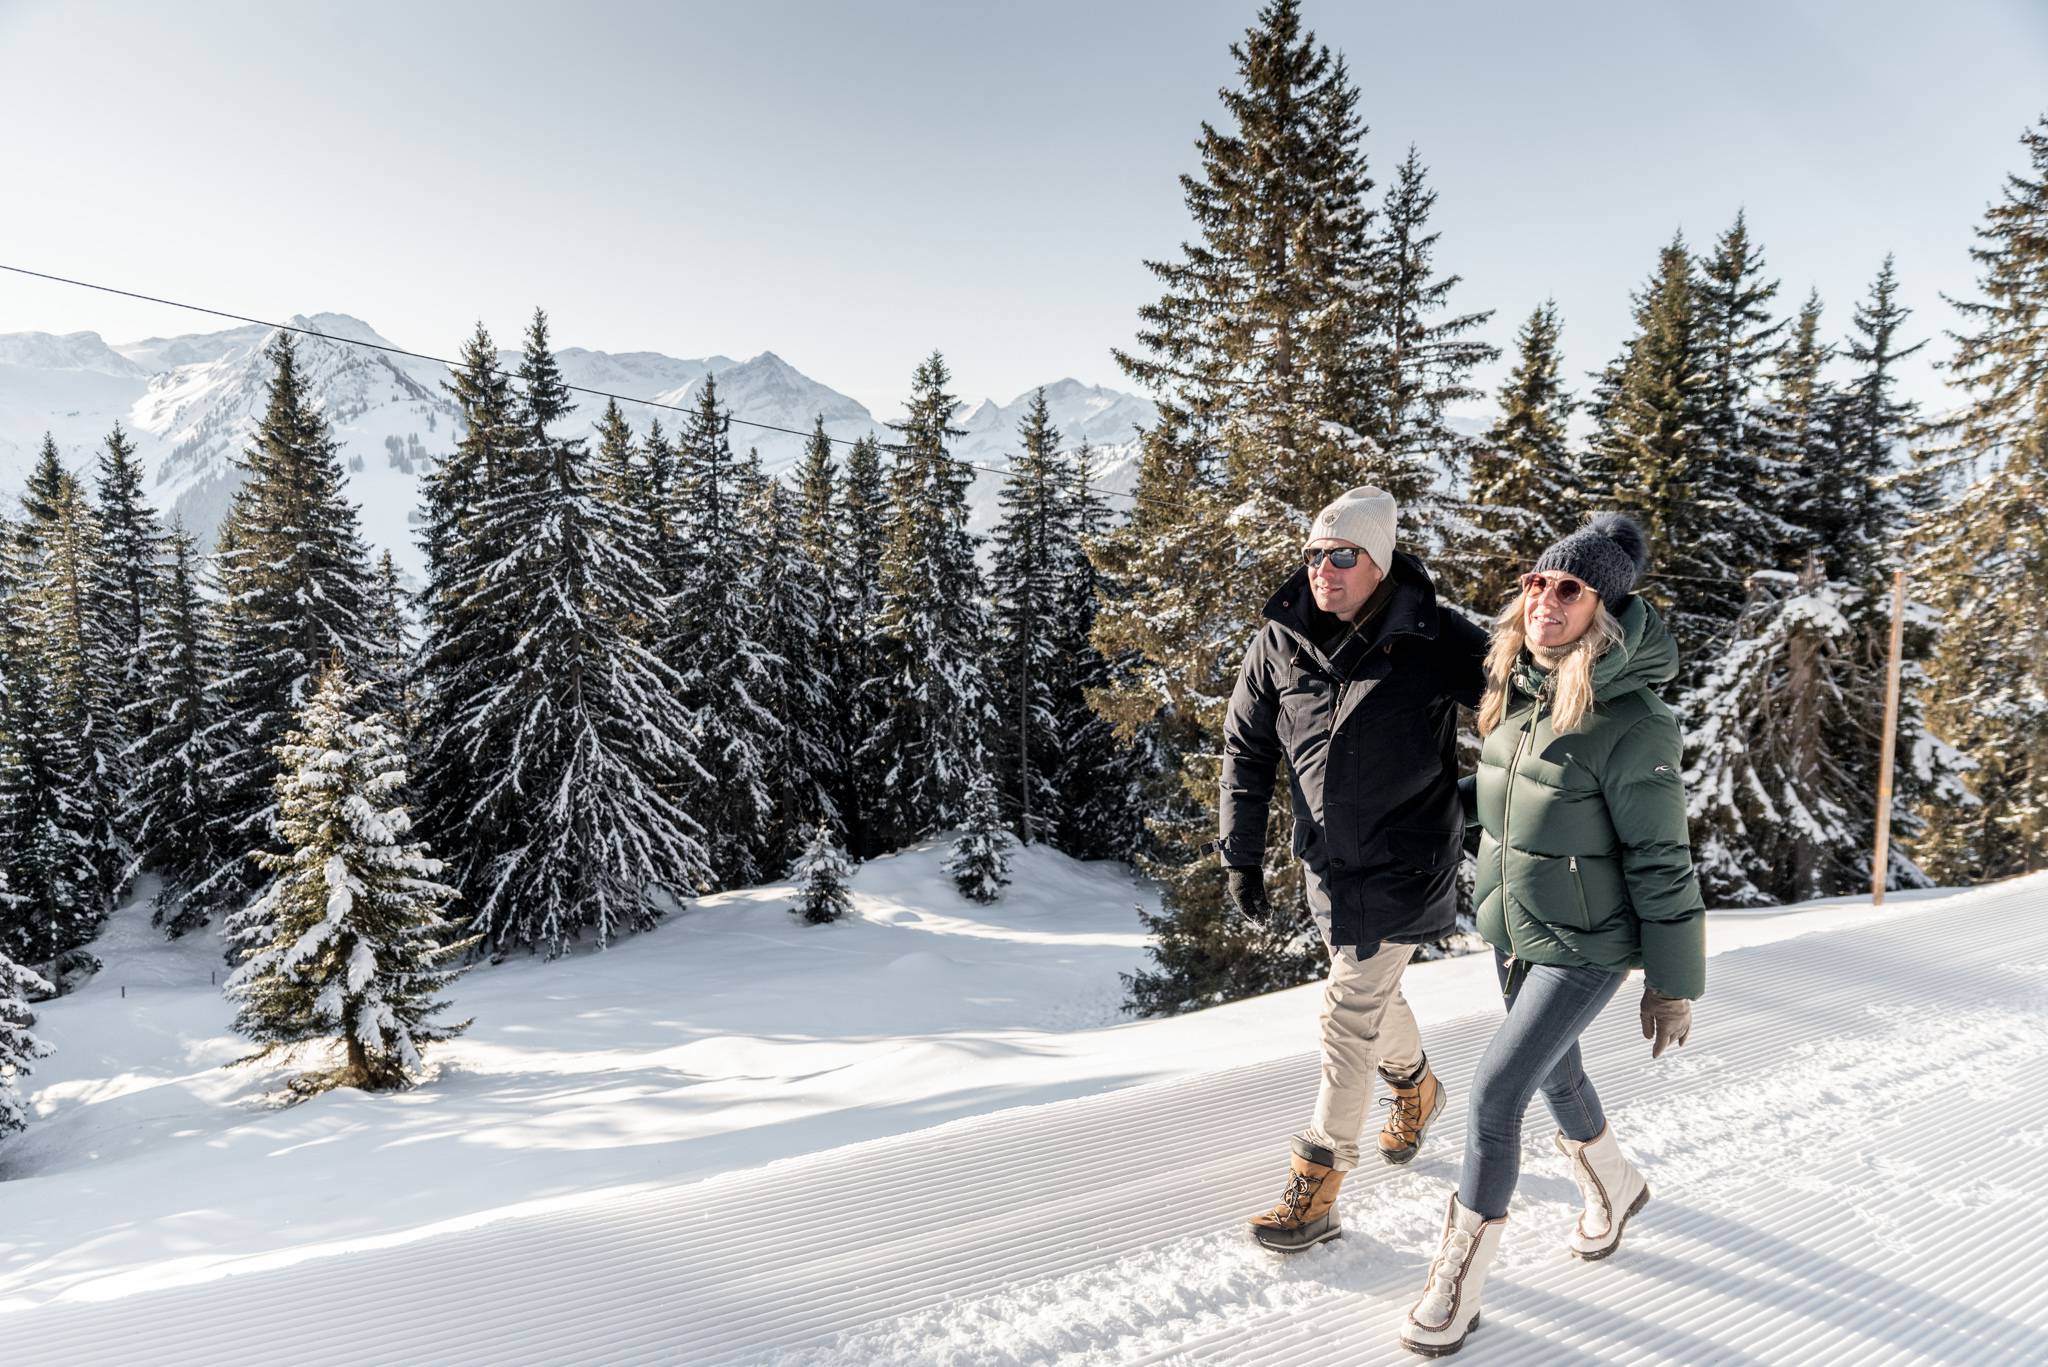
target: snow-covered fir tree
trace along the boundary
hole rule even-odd
[[[854,871],[852,863],[829,824],[821,823],[810,830],[795,870],[798,889],[797,901],[790,909],[808,923],[823,924],[840,920],[851,912],[851,903],[848,882]]]
[[[776,810],[769,779],[784,722],[763,703],[778,663],[758,637],[760,618],[750,574],[757,560],[745,509],[751,475],[748,461],[734,455],[729,436],[731,414],[720,405],[715,377],[704,378],[687,425],[677,433],[674,526],[679,545],[679,582],[674,585],[659,649],[662,658],[680,681],[680,701],[697,719],[696,765],[687,784],[687,807],[700,825],[715,887],[730,887],[762,882],[761,835]]]
[[[22,1092],[21,1079],[32,1071],[32,1063],[51,1054],[50,1047],[30,1032],[36,1018],[29,1006],[30,996],[49,996],[55,991],[51,984],[37,974],[13,961],[0,949],[0,1139],[24,1129],[30,1117]],[[0,909],[11,895],[4,873],[0,873]]]
[[[1037,390],[1019,428],[1020,447],[999,496],[1003,514],[996,532],[990,582],[994,621],[992,682],[997,721],[992,731],[1005,817],[1025,844],[1046,840],[1062,821],[1055,778],[1061,768],[1064,733],[1069,719],[1055,711],[1069,664],[1061,649],[1060,618],[1069,605],[1064,596],[1074,534],[1058,431],[1052,424],[1044,390]]]
[[[470,601],[480,621],[522,623],[492,688],[466,698],[454,724],[486,772],[455,836],[474,850],[461,890],[471,923],[494,952],[521,946],[555,956],[586,930],[603,946],[622,931],[651,926],[663,912],[662,898],[689,897],[710,878],[698,825],[679,803],[684,781],[702,776],[692,752],[700,726],[682,699],[684,681],[615,623],[656,618],[660,588],[647,569],[618,550],[639,537],[625,522],[644,513],[615,504],[598,490],[585,442],[556,434],[572,406],[548,340],[546,315],[537,309],[525,340],[513,426],[518,444],[507,475],[479,507],[479,520],[496,528],[501,558],[486,564]]]
[[[1919,426],[1917,403],[1898,394],[1898,364],[1926,346],[1925,340],[1906,346],[1903,331],[1912,312],[1900,303],[1893,257],[1887,254],[1866,298],[1853,312],[1851,335],[1840,351],[1851,367],[1850,377],[1831,398],[1831,443],[1836,473],[1823,498],[1810,501],[1815,512],[1823,517],[1821,551],[1833,575],[1852,583],[1865,583],[1896,558],[1896,540],[1907,514],[1894,477],[1901,467],[1898,454],[1908,434]]]
[[[809,686],[814,690],[823,715],[812,725],[813,741],[821,750],[829,797],[840,830],[848,830],[847,811],[859,799],[850,761],[856,744],[851,713],[860,679],[848,664],[855,644],[849,638],[849,541],[845,534],[839,470],[831,439],[818,415],[796,472],[794,552],[804,557],[804,575],[817,601],[814,633],[798,657],[811,661]],[[789,656],[788,646],[778,646],[778,652]]]
[[[1296,953],[1291,928],[1283,943],[1227,938],[1221,869],[1195,852],[1213,836],[1222,717],[1237,665],[1263,603],[1300,548],[1278,546],[1343,489],[1371,481],[1403,501],[1404,531],[1425,544],[1436,528],[1431,495],[1435,467],[1380,445],[1391,417],[1385,378],[1390,362],[1385,235],[1376,232],[1355,89],[1342,62],[1303,28],[1295,0],[1271,0],[1233,50],[1237,79],[1222,94],[1225,118],[1203,126],[1197,171],[1181,179],[1194,230],[1176,258],[1146,263],[1163,288],[1158,300],[1141,308],[1136,347],[1116,359],[1159,405],[1160,422],[1142,437],[1132,519],[1098,542],[1091,558],[1120,594],[1102,605],[1093,637],[1104,658],[1122,662],[1089,697],[1124,740],[1155,759],[1156,784],[1148,795],[1150,849],[1139,866],[1163,884],[1160,969],[1133,978],[1132,1001],[1152,1013],[1302,981],[1320,972],[1319,950]],[[1233,514],[1255,506],[1278,519],[1260,528]]]
[[[1063,549],[1054,643],[1064,668],[1052,699],[1053,714],[1064,719],[1057,768],[1052,778],[1058,820],[1050,837],[1057,848],[1079,859],[1132,858],[1142,837],[1146,753],[1122,742],[1110,721],[1090,707],[1090,694],[1111,686],[1116,667],[1095,647],[1093,636],[1099,605],[1119,592],[1094,564],[1088,551],[1106,536],[1115,521],[1096,483],[1097,469],[1094,451],[1086,442],[1075,452],[1066,475],[1070,538]],[[1136,663],[1127,656],[1117,662],[1127,667]]]
[[[1179,258],[1145,262],[1164,289],[1159,301],[1141,307],[1137,349],[1114,352],[1121,367],[1152,394],[1170,437],[1220,463],[1228,428],[1245,463],[1234,478],[1272,491],[1292,506],[1316,509],[1343,488],[1370,481],[1392,490],[1424,524],[1430,469],[1385,448],[1392,420],[1386,385],[1393,329],[1386,316],[1386,257],[1377,235],[1355,86],[1342,60],[1303,29],[1298,0],[1269,0],[1244,38],[1231,46],[1239,81],[1220,92],[1228,120],[1205,124],[1197,145],[1201,172],[1181,176],[1184,199],[1200,238],[1183,245]]]
[[[421,1071],[423,1047],[459,1035],[467,1025],[430,1020],[447,1006],[438,995],[459,972],[442,966],[473,941],[446,942],[446,911],[456,891],[437,879],[443,868],[411,834],[402,740],[386,715],[364,709],[367,688],[350,682],[339,663],[320,674],[312,695],[277,751],[277,826],[283,849],[257,855],[271,882],[250,906],[230,917],[226,928],[240,963],[224,989],[238,1007],[235,1029],[261,1046],[245,1063],[312,1041],[339,1041],[345,1061],[338,1069],[310,1075],[296,1084],[301,1091],[341,1085],[385,1091],[410,1085]]]
[[[839,822],[836,792],[842,791],[839,720],[833,710],[827,624],[831,589],[819,561],[802,542],[796,496],[778,479],[768,479],[749,502],[746,515],[752,530],[749,576],[764,672],[752,693],[755,701],[780,723],[773,733],[763,736],[768,760],[764,780],[771,801],[770,816],[759,832],[756,856],[766,876],[779,877],[801,851],[805,829]]]
[[[1768,372],[1783,346],[1784,319],[1774,317],[1770,307],[1779,290],[1778,281],[1766,279],[1763,250],[1749,232],[1745,213],[1738,211],[1734,223],[1716,239],[1713,251],[1697,259],[1695,280],[1697,332],[1705,380],[1700,437],[1710,457],[1696,485],[1698,497],[1715,499],[1731,545],[1741,551],[1729,563],[1743,570],[1770,564],[1763,547],[1784,537],[1772,524],[1773,505],[1766,493],[1774,484],[1773,458],[1782,441],[1782,417],[1769,402]]]
[[[1885,675],[1859,652],[1859,635],[1852,619],[1861,591],[1824,577],[1816,554],[1799,577],[1768,570],[1754,576],[1752,596],[1734,638],[1697,691],[1687,733],[1693,757],[1685,775],[1698,871],[1710,906],[1785,904],[1869,886],[1875,788],[1852,758],[1858,750],[1878,750]],[[1909,883],[1924,883],[1907,862],[1902,870]]]
[[[1445,314],[1461,276],[1440,272],[1435,260],[1439,235],[1428,223],[1437,200],[1416,147],[1411,146],[1388,188],[1381,215],[1380,290],[1375,319],[1386,413],[1384,429],[1372,434],[1394,469],[1424,473],[1444,469],[1453,489],[1467,488],[1469,467],[1479,443],[1451,427],[1446,416],[1452,406],[1481,397],[1470,381],[1473,370],[1498,358],[1500,350],[1473,334],[1492,319],[1492,310]],[[1401,497],[1403,534],[1426,552],[1468,542],[1473,512],[1471,497],[1443,496],[1429,482]],[[1472,565],[1447,559],[1436,571],[1459,599],[1469,598],[1474,590]]]
[[[46,434],[18,542],[21,551],[18,605],[44,674],[51,726],[61,734],[70,757],[74,809],[93,872],[86,906],[95,921],[109,913],[132,873],[132,856],[124,820],[126,773],[122,755],[126,748],[114,677],[108,666],[121,652],[119,639],[102,639],[103,617],[94,610],[93,583],[100,550],[100,521],[81,480],[58,465],[55,446]]]
[[[423,521],[421,544],[426,556],[426,579],[420,597],[423,633],[415,665],[421,833],[449,860],[452,882],[473,895],[499,845],[498,813],[481,808],[498,760],[473,729],[479,702],[510,686],[521,667],[512,649],[525,630],[525,606],[484,590],[514,554],[505,529],[490,514],[510,486],[523,450],[510,380],[498,370],[498,352],[489,332],[480,325],[461,350],[461,362],[444,386],[461,413],[461,428],[450,454],[422,477]]]
[[[936,351],[915,372],[891,475],[891,536],[880,567],[881,606],[877,624],[877,661],[864,686],[878,711],[878,724],[856,754],[855,763],[881,776],[876,808],[868,812],[871,834],[896,847],[964,820],[969,786],[988,769],[985,748],[992,711],[983,663],[989,624],[966,504],[973,471],[950,454],[948,442],[963,433],[950,423],[958,401],[947,390],[951,375]]]
[[[417,723],[413,678],[414,647],[409,594],[400,583],[391,553],[387,548],[381,552],[373,573],[367,628],[366,653],[361,667],[369,708],[388,717],[402,740],[410,747]]]
[[[942,865],[962,894],[975,903],[988,904],[998,900],[1009,883],[1009,850],[1011,838],[1005,826],[993,778],[986,774],[976,775],[969,783],[961,829]]]
[[[615,534],[622,539],[615,549],[646,569],[660,591],[656,607],[664,608],[667,586],[660,581],[660,537],[673,511],[659,506],[653,481],[639,445],[616,400],[609,399],[596,429],[599,441],[594,460],[594,485],[605,500],[628,514],[619,521]],[[659,610],[654,620],[620,619],[614,628],[645,644],[652,644],[661,629]]]
[[[100,871],[94,856],[91,814],[81,795],[80,763],[73,733],[53,705],[54,688],[42,620],[43,543],[33,530],[39,499],[53,512],[61,481],[53,444],[46,439],[43,488],[33,476],[24,503],[26,522],[9,530],[7,554],[0,557],[0,875],[10,890],[0,907],[0,952],[23,962],[47,962],[91,938],[100,921]]]
[[[206,905],[188,905],[189,890],[216,867],[211,821],[215,803],[212,773],[223,736],[212,724],[207,686],[217,670],[217,655],[207,605],[202,597],[195,543],[178,523],[166,537],[167,555],[160,585],[150,604],[144,650],[148,664],[149,724],[131,750],[131,815],[136,850],[142,866],[158,872],[161,886],[153,908],[153,921],[174,938],[206,922]]]
[[[131,749],[137,740],[155,727],[156,707],[147,637],[162,574],[166,539],[159,518],[142,492],[142,473],[133,443],[118,422],[103,443],[96,484],[100,543],[90,571],[89,602],[92,639],[106,657],[97,663],[109,733],[104,741],[118,767],[115,784],[122,816],[115,826],[131,852],[137,852],[133,825]]]
[[[248,856],[273,842],[275,750],[311,693],[315,675],[331,657],[359,666],[370,657],[371,571],[336,443],[305,382],[290,335],[279,333],[266,353],[273,366],[266,409],[239,463],[242,477],[215,547],[222,610],[216,619],[222,631],[221,670],[208,701],[214,724],[227,741],[216,759],[213,780],[216,804],[211,841],[218,863],[189,895],[195,909],[245,905],[253,894],[257,874]]]
[[[1560,319],[1554,301],[1547,301],[1530,314],[1517,335],[1517,362],[1499,393],[1500,414],[1481,442],[1473,445],[1465,520],[1470,532],[1455,543],[1454,552],[1462,561],[1460,580],[1472,609],[1490,615],[1517,593],[1519,576],[1548,546],[1575,527],[1583,505],[1569,446],[1567,426],[1575,404],[1561,382]]]
[[[1959,407],[1929,446],[1925,471],[1937,477],[1963,471],[1968,482],[1951,507],[1922,519],[1913,530],[1916,575],[1941,617],[1941,634],[1927,665],[1928,721],[1934,732],[1966,754],[1974,766],[1965,777],[1973,803],[1930,802],[1927,831],[1914,852],[1942,883],[2000,878],[2048,867],[2048,619],[2041,610],[2048,597],[2048,308],[2048,116],[2022,134],[2027,168],[2010,176],[1977,230],[1978,298],[1956,301],[1966,321],[1949,368]]]
[[[845,789],[841,802],[850,851],[864,859],[884,851],[880,832],[867,815],[878,806],[885,775],[866,769],[852,758],[879,722],[882,700],[864,686],[878,671],[880,655],[879,634],[882,609],[882,561],[889,542],[889,496],[880,444],[870,435],[859,438],[850,449],[840,484],[838,518],[840,554],[835,558],[840,668],[844,683],[839,750],[844,757]]]
[[[1744,538],[1730,508],[1729,484],[1716,464],[1718,450],[1707,438],[1716,397],[1713,363],[1704,333],[1693,257],[1681,236],[1660,251],[1658,266],[1647,286],[1636,296],[1635,331],[1603,377],[1591,408],[1597,425],[1585,462],[1589,501],[1635,514],[1660,554],[1657,576],[1645,591],[1659,607],[1679,644],[1682,680],[1697,681],[1712,658],[1714,646],[1729,639],[1745,598],[1744,583],[1749,569],[1771,555],[1775,541]]]
[[[1839,553],[1833,528],[1847,524],[1842,512],[1850,503],[1838,484],[1853,473],[1841,460],[1837,445],[1838,396],[1824,373],[1835,353],[1820,331],[1825,308],[1817,291],[1811,291],[1773,365],[1770,402],[1777,421],[1772,484],[1760,491],[1796,533],[1783,538],[1774,551],[1774,568],[1795,573],[1816,550],[1824,564],[1834,564]]]

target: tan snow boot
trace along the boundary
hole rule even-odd
[[[1381,1076],[1391,1091],[1389,1115],[1377,1138],[1377,1146],[1382,1158],[1390,1164],[1405,1165],[1414,1158],[1431,1123],[1442,1110],[1445,1102],[1444,1092],[1425,1058],[1420,1066],[1420,1077],[1407,1084],[1382,1072]]]
[[[1609,1124],[1593,1141],[1572,1141],[1559,1132],[1555,1136],[1556,1146],[1571,1162],[1572,1172],[1582,1194],[1584,1206],[1568,1244],[1573,1255],[1584,1260],[1603,1260],[1618,1248],[1627,1221],[1647,1203],[1650,1194],[1645,1179],[1623,1154]]]
[[[1286,1253],[1296,1252],[1340,1236],[1342,1232],[1334,1207],[1344,1174],[1335,1168],[1335,1155],[1329,1150],[1297,1138],[1292,1141],[1292,1157],[1287,1184],[1278,1203],[1271,1210],[1249,1220],[1252,1237],[1269,1250]]]
[[[1461,1206],[1455,1195],[1450,1200],[1442,1239],[1422,1294],[1407,1316],[1401,1339],[1403,1346],[1424,1357],[1441,1357],[1460,1351],[1469,1332],[1479,1326],[1483,1289],[1506,1225],[1506,1217],[1487,1221]]]

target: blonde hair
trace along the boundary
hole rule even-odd
[[[1596,601],[1593,619],[1581,636],[1557,654],[1557,665],[1552,669],[1551,712],[1555,732],[1562,735],[1577,730],[1594,701],[1593,674],[1597,661],[1624,639],[1620,624],[1602,602]],[[1527,641],[1523,615],[1525,594],[1518,592],[1492,623],[1492,640],[1486,660],[1487,686],[1478,711],[1478,729],[1482,737],[1488,735],[1503,721],[1512,689],[1512,674]]]

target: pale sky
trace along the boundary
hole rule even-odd
[[[923,354],[942,348],[964,397],[1002,399],[1063,376],[1132,389],[1110,358],[1155,290],[1141,260],[1173,254],[1187,230],[1176,175],[1196,167],[1192,143],[1233,73],[1227,48],[1256,15],[1254,0],[646,4],[418,3],[106,3],[0,0],[0,261],[269,318],[331,309],[361,317],[401,346],[450,355],[479,317],[511,345],[535,303],[549,308],[558,345],[746,358],[765,348],[887,415]],[[1887,250],[1895,252],[1916,339],[1954,325],[1940,294],[1972,293],[1971,230],[2022,159],[2018,135],[2048,108],[2048,4],[2000,2],[1389,4],[1308,0],[1306,22],[1351,61],[1382,180],[1413,141],[1433,172],[1442,265],[1463,275],[1457,305],[1498,310],[1488,338],[1506,349],[1520,320],[1547,295],[1559,300],[1568,366],[1580,391],[1626,335],[1629,298],[1676,227],[1702,247],[1744,207],[1790,312],[1818,285],[1838,336]],[[0,331],[95,331],[116,342],[227,326],[200,317],[0,275]],[[1917,396],[1939,400],[1932,367],[1909,377]]]

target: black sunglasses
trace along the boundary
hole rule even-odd
[[[1553,576],[1532,572],[1524,575],[1521,581],[1525,592],[1529,597],[1540,600],[1547,590],[1554,587],[1556,599],[1560,605],[1568,606],[1576,602],[1580,595],[1587,587],[1582,581],[1564,576]]]
[[[1305,560],[1308,567],[1315,568],[1326,557],[1334,567],[1341,569],[1352,569],[1357,565],[1362,551],[1355,547],[1329,548],[1316,547],[1305,550]]]

